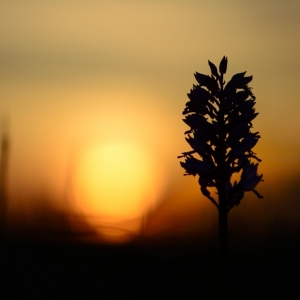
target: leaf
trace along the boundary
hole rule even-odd
[[[202,88],[199,86],[194,86],[193,90],[192,88],[190,92],[190,93],[187,94],[190,100],[193,101],[198,101],[205,102],[205,103],[210,99],[212,98],[211,94],[206,90]]]
[[[254,134],[251,133],[251,134],[245,137],[241,142],[241,146],[245,151],[249,151],[255,146],[258,141],[258,137]]]
[[[228,141],[227,139],[229,146],[231,143],[235,143],[238,141],[243,137],[247,136],[249,133],[249,127],[248,122],[243,122],[236,125],[232,128],[230,129],[229,134]]]
[[[251,124],[251,121],[254,120],[259,113],[255,113],[254,109],[253,109],[245,111],[240,110],[242,109],[236,108],[231,113],[228,119],[228,124],[226,124],[228,128],[229,129],[230,129],[237,124],[244,122]],[[242,113],[242,114],[239,113],[243,112]]]
[[[233,84],[236,88],[244,88],[246,87],[248,83],[252,81],[253,76],[244,77],[245,73],[246,75],[246,70],[245,72],[239,73],[234,75],[231,80]]]
[[[180,162],[181,166],[186,170],[187,175],[191,175],[195,176],[197,174],[200,176],[212,175],[213,169],[210,165],[205,162],[199,160],[193,157],[187,157],[185,162]]]
[[[236,205],[237,206],[239,205],[241,200],[243,199],[244,195],[244,191],[240,188],[238,189],[236,189],[235,193],[229,197],[230,201],[229,200],[228,208],[230,209],[234,206]]]
[[[249,77],[245,77],[237,82],[236,85],[237,88],[244,88],[246,87],[248,83],[252,81],[253,76],[247,76]]]
[[[226,98],[231,98],[235,96],[236,92],[236,86],[235,86],[233,81],[231,79],[226,85],[224,90],[224,94]]]
[[[259,182],[262,181],[262,176],[264,175],[258,175],[257,172],[258,167],[258,163],[254,164],[255,163],[248,163],[245,167],[242,173],[241,178],[241,184],[245,192],[246,191],[253,191]]]
[[[249,160],[247,164],[244,168],[243,172],[241,176],[242,181],[248,179],[252,177],[255,177],[257,175],[258,163],[254,164],[255,163],[250,163],[250,161]]]
[[[217,117],[217,111],[215,107],[210,103],[208,101],[207,106],[208,110],[207,114],[209,115],[211,119],[213,119]]]
[[[208,109],[205,103],[198,102],[194,101],[191,101],[186,103],[186,107],[184,111],[185,112],[189,113],[193,112],[204,116],[205,115],[208,113]]]
[[[257,185],[261,180],[262,182],[262,177],[263,175],[258,176],[258,175],[245,179],[246,180],[242,181],[242,186],[245,192],[246,191],[250,191],[254,190]]]
[[[234,161],[237,158],[241,158],[245,157],[245,153],[247,152],[251,153],[251,149],[255,146],[258,141],[258,136],[254,134],[251,133],[249,134],[240,142],[237,142],[235,143],[233,148],[229,151],[228,156],[230,161]]]
[[[207,88],[211,91],[213,91],[218,87],[217,83],[214,79],[207,75],[206,75],[196,72],[194,75],[194,76],[196,80],[199,84],[201,86],[203,86]]]
[[[265,198],[254,189],[251,191],[254,192],[259,199]]]
[[[202,194],[210,200],[211,200],[214,205],[218,208],[219,206],[215,200],[211,195],[210,197],[210,193],[208,189],[207,188],[209,185],[210,187],[209,181],[205,179],[200,177],[198,181],[201,188],[201,190]]]
[[[218,209],[218,205],[214,198],[211,196],[209,191],[206,186],[200,185],[201,188],[200,189],[203,195],[213,202],[213,203]]]
[[[250,112],[254,112],[255,100],[246,100],[239,104],[239,110],[242,114],[245,113]]]
[[[245,73],[246,75],[246,70],[245,72],[238,73],[232,76],[231,81],[233,81],[233,82],[242,78],[244,78]]]
[[[208,60],[209,65],[211,70],[211,72],[214,76],[218,78],[219,76],[216,66],[211,62]]]
[[[189,114],[191,115],[186,115],[185,119],[183,119],[184,122],[193,129],[196,129],[206,127],[208,122],[207,121],[205,117],[201,115],[195,114]]]
[[[238,102],[242,102],[247,100],[250,95],[249,91],[248,91],[242,90],[244,91],[240,91],[236,93],[234,97],[234,101],[238,103]]]
[[[245,168],[249,163],[250,165],[250,159],[247,158],[247,157],[243,157],[239,159],[238,160],[238,164],[243,168]]]
[[[207,144],[203,141],[196,139],[195,139],[190,136],[187,138],[185,138],[186,140],[189,144],[193,150],[194,150],[201,156],[206,153],[207,149]]]
[[[249,123],[256,118],[256,116],[260,113],[255,113],[253,108],[252,110],[251,108],[251,111],[243,112],[243,116],[244,120],[248,122]]]
[[[192,102],[190,102],[186,105],[189,107],[190,111],[190,112],[194,112],[204,116],[207,114],[208,114],[208,109],[207,105],[206,105],[202,103]]]
[[[210,140],[212,139],[212,135],[210,131],[206,129],[202,128],[204,127],[198,126],[200,127],[196,129],[193,134],[194,134],[194,138],[197,139],[201,140],[206,143]]]
[[[227,61],[228,63],[227,57],[224,56],[220,63],[219,67],[219,71],[221,74],[225,74],[227,69]]]

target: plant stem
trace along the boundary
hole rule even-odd
[[[225,171],[226,167],[226,161],[225,163],[226,155],[226,138],[225,121],[225,117],[223,111],[221,107],[225,98],[224,93],[224,88],[223,75],[222,73],[219,79],[220,89],[221,94],[220,97],[220,108],[218,117],[218,121],[220,125],[219,148],[219,160],[218,164],[219,168],[219,184],[218,188],[219,200],[219,231],[220,253],[220,258],[221,268],[226,271],[228,260],[228,223],[226,191],[225,192],[226,180],[227,180]]]
[[[219,233],[220,253],[220,265],[223,270],[227,269],[228,259],[228,217],[226,207],[224,208],[223,209],[220,205],[219,210]],[[220,201],[222,203],[221,198]]]

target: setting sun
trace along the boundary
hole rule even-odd
[[[140,145],[129,142],[119,142],[114,142],[104,143],[93,148],[84,155],[78,167],[78,179],[80,199],[80,207],[87,215],[99,215],[109,219],[120,219],[133,218],[138,216],[145,210],[145,206],[148,206],[151,199],[151,190],[153,190],[154,173],[152,164],[148,154]]]

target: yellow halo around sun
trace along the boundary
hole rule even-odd
[[[74,203],[74,209],[81,212],[92,227],[96,229],[104,239],[110,241],[126,236],[126,230],[130,236],[137,235],[145,222],[144,216],[155,208],[162,200],[170,179],[166,174],[170,161],[167,149],[171,130],[169,115],[164,113],[164,109],[160,104],[159,96],[153,94],[146,89],[136,86],[132,87],[130,83],[121,81],[117,89],[110,84],[90,96],[95,99],[95,107],[87,114],[88,118],[80,123],[80,127],[76,127],[75,144],[72,148],[72,169],[72,188]],[[83,116],[79,117],[84,120]]]
[[[150,154],[142,145],[129,141],[110,141],[105,143],[103,142],[87,151],[82,157],[78,165],[76,177],[77,193],[78,205],[85,215],[92,216],[99,216],[99,219],[107,220],[110,222],[116,222],[141,216],[151,205],[153,201],[155,188],[155,169]]]

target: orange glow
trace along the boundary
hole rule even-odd
[[[104,143],[88,151],[82,158],[78,167],[78,179],[80,200],[79,204],[83,211],[89,215],[100,215],[114,219],[120,219],[138,217],[148,204],[153,188],[154,169],[148,154],[140,145],[124,141],[123,142],[115,141],[117,142]]]
[[[74,194],[75,209],[81,212],[92,226],[96,229],[105,240],[114,241],[125,241],[129,236],[138,234],[144,215],[158,204],[167,185],[170,177],[165,175],[169,160],[165,155],[164,148],[164,138],[170,135],[168,131],[168,119],[151,99],[158,99],[146,90],[129,89],[125,84],[119,91],[105,89],[98,94],[99,99],[110,99],[93,113],[89,119],[89,125],[81,127],[81,132],[77,132],[77,146],[73,168],[75,169],[72,182]],[[141,106],[139,102],[147,97],[149,105]]]

